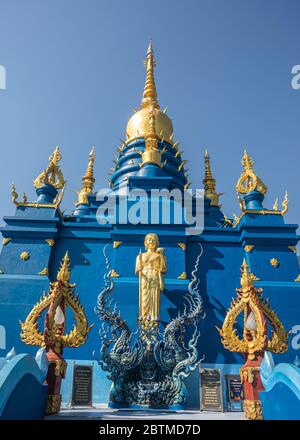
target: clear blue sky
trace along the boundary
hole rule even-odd
[[[219,191],[225,193],[222,199],[224,213],[239,212],[235,191],[235,184],[241,172],[240,160],[245,146],[255,161],[255,170],[270,188],[265,205],[272,207],[275,197],[283,197],[285,189],[289,191],[290,209],[287,218],[290,223],[300,222],[299,171],[300,155],[300,91],[291,88],[291,66],[300,63],[300,2],[296,0],[85,0],[0,0],[0,65],[5,66],[7,74],[7,89],[0,92],[0,216],[14,214],[14,207],[10,200],[11,180],[15,181],[19,193],[26,192],[31,201],[35,196],[32,181],[47,164],[48,155],[59,144],[63,153],[62,169],[68,184],[62,208],[70,213],[87,163],[89,148],[94,143],[96,147],[96,169],[97,187],[103,186],[120,138],[124,138],[126,122],[140,102],[145,77],[143,63],[149,38],[152,38],[157,61],[156,78],[159,100],[162,107],[167,106],[175,128],[175,139],[180,141],[191,172],[193,187],[201,187],[203,175],[203,154],[206,144],[211,154],[213,171]]]

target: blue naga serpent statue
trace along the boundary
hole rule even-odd
[[[166,407],[181,407],[187,402],[187,390],[183,380],[196,369],[201,360],[198,353],[197,344],[200,334],[197,324],[200,318],[204,318],[203,303],[198,288],[200,280],[195,276],[203,250],[200,244],[201,250],[197,258],[188,288],[188,292],[184,297],[183,311],[170,321],[162,332],[150,322],[146,325],[139,325],[136,331],[132,332],[118,310],[117,306],[112,304],[111,294],[114,288],[114,282],[111,275],[111,270],[105,247],[103,251],[106,263],[106,273],[104,277],[104,288],[99,294],[95,311],[99,318],[103,322],[99,333],[101,342],[99,363],[102,369],[108,372],[108,377],[112,382],[110,393],[110,406],[144,405],[151,408]]]

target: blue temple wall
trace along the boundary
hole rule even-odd
[[[168,262],[168,271],[166,275],[166,289],[161,298],[161,317],[163,326],[176,315],[182,304],[189,280],[178,280],[179,275],[186,271],[189,279],[200,250],[199,243],[204,248],[197,274],[200,280],[200,290],[204,303],[206,318],[200,322],[201,337],[199,341],[199,354],[204,355],[203,366],[221,368],[222,374],[237,373],[243,357],[224,350],[215,326],[221,327],[232,297],[240,283],[240,268],[243,258],[247,259],[251,271],[260,279],[254,285],[263,288],[264,293],[288,330],[299,324],[300,308],[300,284],[294,281],[299,273],[298,256],[287,246],[295,246],[298,240],[296,233],[297,225],[285,225],[281,215],[245,215],[237,228],[224,228],[220,226],[221,213],[218,208],[206,206],[205,229],[201,235],[187,235],[182,225],[129,226],[125,225],[100,225],[96,222],[95,213],[98,205],[94,202],[90,216],[79,218],[70,215],[64,221],[56,210],[39,208],[17,209],[15,217],[5,217],[6,226],[2,230],[2,236],[12,238],[2,249],[0,256],[0,325],[6,329],[6,347],[0,351],[0,358],[14,345],[18,353],[34,353],[36,349],[23,344],[20,339],[20,318],[23,322],[33,306],[44,291],[48,291],[49,280],[55,280],[60,263],[67,249],[71,260],[71,281],[77,284],[76,290],[85,309],[89,322],[95,324],[86,343],[78,349],[65,349],[65,358],[70,360],[67,375],[62,391],[64,403],[69,403],[72,384],[73,362],[94,364],[94,380],[93,391],[95,403],[107,403],[110,383],[96,362],[100,346],[98,333],[100,324],[94,312],[97,297],[103,285],[103,278],[106,271],[103,249],[108,244],[106,251],[112,268],[121,276],[115,279],[113,299],[118,303],[122,316],[133,330],[136,326],[136,319],[138,311],[138,279],[134,273],[136,256],[143,249],[144,236],[150,231],[158,234]],[[199,408],[199,374],[196,370],[187,381],[189,392],[189,407]],[[290,344],[288,352],[280,357],[280,361],[292,362],[299,351]],[[24,262],[20,258],[20,252],[30,252],[30,258]],[[275,268],[270,265],[270,258],[278,258],[279,266]],[[37,274],[45,267],[49,267],[49,277]],[[244,247],[248,244],[255,245],[251,252],[245,252]],[[123,241],[117,249],[113,247],[113,241]],[[186,252],[178,246],[179,242],[186,243]],[[52,248],[47,241],[54,238],[55,243]]]

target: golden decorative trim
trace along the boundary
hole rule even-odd
[[[115,278],[119,278],[120,276],[113,268],[111,271],[111,277]]]
[[[177,243],[180,248],[184,251],[186,251],[186,243],[180,242]]]
[[[282,209],[281,214],[284,215],[288,210],[288,205],[289,201],[288,197],[288,193],[286,190],[284,199],[282,203]]]
[[[186,272],[182,272],[182,273],[179,277],[178,275],[178,279],[182,280],[186,280],[187,278],[187,273]]]
[[[61,408],[61,395],[59,394],[48,394],[46,402],[45,413],[46,415],[55,414],[59,412]]]
[[[261,401],[259,400],[245,400],[244,403],[244,409],[246,418],[250,420],[263,420],[262,409]]]
[[[133,136],[129,138],[124,142],[124,146],[123,148],[129,144],[133,142],[135,142],[139,139],[143,139],[146,137],[143,135],[139,135],[141,136]],[[172,147],[173,147],[176,142],[171,141],[173,140],[168,140],[162,139],[159,141],[166,143]]]
[[[52,239],[46,239],[45,242],[51,247],[53,247],[55,243],[56,242]]]
[[[17,206],[18,206],[18,201],[17,203],[18,196],[18,192],[17,194],[14,182],[12,182],[12,186],[11,191],[12,202]]]
[[[55,369],[54,372],[55,376],[60,377],[60,376],[64,378],[66,374],[67,367],[67,363],[65,360],[61,359],[58,359],[54,361],[55,365]]]
[[[2,242],[3,246],[6,246],[12,239],[13,238],[9,238],[7,237],[8,238],[3,238]]]
[[[232,227],[234,226],[234,224],[232,220],[228,218],[229,217],[225,214],[223,214],[224,216],[224,224],[229,226]]]
[[[242,367],[240,370],[241,383],[246,382],[247,382],[251,384],[254,382],[255,376],[255,372],[260,372],[260,368],[258,367]]]
[[[26,251],[22,251],[24,252],[20,253],[20,256],[19,256],[21,260],[25,261],[29,259],[30,257],[30,253]]]
[[[45,267],[43,270],[38,273],[38,275],[47,276],[49,275],[49,271],[48,267]]]
[[[294,281],[296,282],[300,282],[300,273]]]
[[[114,241],[113,244],[113,248],[117,249],[118,248],[121,246],[122,242],[123,241]]]
[[[244,248],[244,249],[246,252],[250,252],[254,249],[255,245],[246,245]]]
[[[14,183],[12,183],[12,193],[11,191],[12,196],[12,200],[13,202],[16,206],[42,208],[50,208],[59,209],[60,204],[64,195],[65,189],[65,184],[63,187],[61,191],[56,196],[53,203],[44,204],[33,202],[23,202],[25,201],[20,202],[16,199],[18,199],[18,194],[15,187]],[[61,215],[60,211],[59,212]]]
[[[161,157],[161,152],[158,148],[158,142],[159,138],[156,132],[155,127],[155,116],[154,107],[152,104],[149,108],[149,120],[148,131],[145,137],[145,151],[141,154],[142,158],[142,165],[149,163],[153,163],[162,168]]]
[[[288,246],[288,247],[293,253],[297,254],[297,250],[296,246]]]
[[[285,214],[288,210],[288,205],[289,201],[288,198],[288,194],[286,191],[284,199],[282,202],[282,209],[281,211],[277,210],[265,210],[267,209],[258,210],[244,209],[241,203],[241,206],[242,212],[239,217],[236,217],[234,226],[238,225],[245,214],[251,214],[272,215],[279,215],[284,216]]]
[[[271,259],[270,260],[270,265],[275,268],[277,268],[280,264],[278,260],[279,259],[273,258]]]

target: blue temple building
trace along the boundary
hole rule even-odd
[[[104,249],[112,267],[115,284],[114,296],[123,317],[131,328],[135,329],[139,305],[138,290],[138,278],[135,274],[136,257],[144,247],[144,236],[150,232],[157,233],[168,262],[164,291],[161,297],[161,321],[164,326],[176,315],[181,306],[201,244],[203,251],[197,273],[206,316],[200,323],[199,353],[204,355],[202,367],[220,368],[222,375],[238,372],[243,360],[240,355],[225,351],[215,326],[221,327],[228,307],[239,283],[240,267],[244,257],[254,278],[255,286],[263,288],[264,296],[268,297],[288,331],[299,323],[300,309],[300,280],[296,246],[298,241],[297,224],[286,224],[284,215],[288,208],[287,193],[280,208],[276,201],[271,210],[263,205],[267,188],[261,179],[255,174],[251,157],[245,152],[242,159],[242,170],[236,167],[238,196],[241,210],[239,217],[232,219],[226,218],[221,209],[215,179],[212,174],[209,153],[205,152],[203,176],[204,199],[202,206],[203,226],[197,235],[189,233],[186,223],[172,215],[167,225],[161,218],[149,225],[150,209],[146,221],[134,225],[120,220],[121,203],[118,197],[126,190],[141,190],[148,195],[154,190],[176,190],[182,193],[191,187],[178,142],[174,141],[173,125],[170,118],[159,106],[154,78],[154,56],[151,43],[147,51],[145,87],[140,108],[129,119],[126,130],[126,139],[118,149],[106,197],[101,198],[96,191],[94,175],[95,153],[92,149],[74,210],[69,214],[61,213],[60,205],[65,189],[65,180],[60,167],[61,153],[58,148],[52,154],[46,169],[35,179],[36,200],[30,203],[25,195],[20,201],[14,186],[12,192],[12,199],[16,206],[15,216],[4,217],[5,224],[1,229],[3,243],[0,258],[0,358],[13,346],[18,353],[34,353],[35,349],[21,343],[19,320],[24,321],[31,309],[56,276],[61,261],[67,250],[71,261],[71,281],[75,284],[90,323],[95,323],[86,343],[78,349],[66,349],[65,357],[68,361],[67,376],[63,384],[63,403],[68,404],[71,400],[73,365],[93,365],[93,403],[107,403],[110,383],[97,363],[100,348],[99,331],[100,324],[94,310],[106,271]],[[189,398],[187,407],[199,408],[199,373],[197,369],[188,380]],[[116,193],[117,209],[105,218],[101,206]],[[281,356],[280,362],[292,362],[297,354],[291,343],[288,352]],[[172,207],[179,203],[172,201]],[[196,201],[192,197],[191,206]]]

